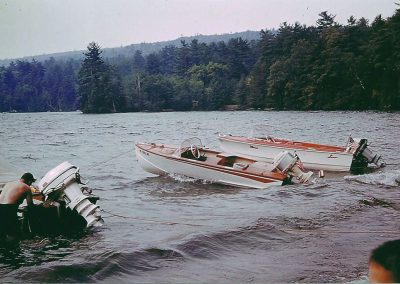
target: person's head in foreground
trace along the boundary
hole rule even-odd
[[[371,283],[400,283],[400,240],[392,240],[384,243],[379,246],[372,251],[369,261],[369,272],[368,276]]]

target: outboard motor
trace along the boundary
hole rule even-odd
[[[87,227],[94,226],[101,226],[104,222],[99,213],[98,205],[93,204],[90,200],[90,196],[83,194],[82,190],[79,185],[81,183],[80,179],[79,168],[66,161],[49,171],[40,181],[38,185],[40,192],[45,196],[45,200],[57,201],[61,200],[65,201],[67,207],[81,215],[86,221]]]
[[[306,173],[301,170],[300,165],[300,160],[298,156],[287,151],[283,151],[278,154],[278,155],[274,160],[274,164],[273,162],[274,168],[278,169],[282,172],[289,175],[294,176],[302,183],[307,183],[313,174],[312,170]]]
[[[379,167],[381,167],[385,166],[385,163],[381,157],[381,155],[375,154],[373,154],[371,150],[368,148],[367,139],[353,138],[352,143],[358,144],[358,146],[355,151],[354,154],[355,159],[362,158],[368,163],[372,163]]]

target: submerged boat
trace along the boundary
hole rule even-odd
[[[64,162],[51,170],[39,181],[37,188],[31,187],[34,202],[35,206],[28,211],[25,202],[19,206],[19,215],[20,227],[22,235],[30,235],[54,233],[65,233],[72,232],[95,226],[101,226],[104,222],[100,214],[99,206],[95,204],[99,198],[91,193],[91,190],[83,186],[78,168],[68,162]],[[4,184],[10,181],[11,174],[0,175],[0,177],[5,177],[0,183]],[[8,169],[5,173],[11,173]],[[19,178],[13,178],[14,181]],[[2,186],[0,184],[0,192]]]
[[[335,146],[290,140],[272,137],[273,136],[255,137],[233,136],[231,135],[219,134],[219,138],[220,147],[226,152],[269,163],[272,163],[276,155],[283,150],[295,152],[299,157],[303,164],[305,169],[315,170],[338,171],[349,171],[353,169],[365,167],[369,164],[374,164],[377,168],[385,165],[380,155],[373,154],[368,147],[367,139],[354,139],[350,137],[345,147]]]
[[[273,164],[269,164],[262,162],[205,148],[202,144],[200,138],[191,138],[182,142],[180,146],[168,146],[163,144],[147,143],[135,143],[135,149],[136,155],[142,168],[146,171],[156,175],[176,174],[217,183],[242,187],[261,188],[265,188],[276,185],[281,185],[289,181],[295,176],[299,182],[308,182],[313,172],[303,173],[299,167],[298,157],[286,151],[277,154]]]

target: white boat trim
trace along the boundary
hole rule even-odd
[[[300,158],[305,168],[315,170],[338,171],[349,171],[353,160],[353,154],[347,151],[346,147],[341,147],[325,145],[321,145],[321,148],[326,148],[328,151],[315,150],[314,148],[298,147],[289,143],[282,143],[285,145],[276,145],[275,142],[270,142],[256,138],[250,138],[234,136],[231,136],[220,134],[218,138],[222,150],[227,152],[263,162],[271,163],[276,153],[283,150],[294,151]],[[335,151],[329,151],[331,149],[338,149]]]
[[[179,157],[172,155],[163,154],[158,152],[150,151],[145,148],[153,145],[146,143],[137,143],[135,146],[136,155],[140,164],[141,164],[144,169],[154,174],[179,174],[208,181],[237,186],[244,187],[265,188],[276,185],[282,185],[284,177],[282,174],[282,179],[277,179],[270,176],[278,173],[271,173],[266,167],[265,176],[263,171],[260,176],[258,175],[244,171],[246,170],[235,169],[231,167],[220,165],[205,164],[204,162],[187,158]],[[163,160],[167,162],[168,169],[162,166]],[[153,159],[160,159],[160,164],[155,164]],[[254,164],[262,164],[259,162],[253,161]],[[191,171],[196,174],[186,174]],[[179,168],[183,165],[186,169]],[[214,151],[208,150],[209,153]],[[147,167],[153,167],[151,169]]]

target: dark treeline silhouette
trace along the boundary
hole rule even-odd
[[[64,61],[50,59],[43,62],[31,61],[16,61],[5,67],[0,67],[0,111],[66,111],[80,109],[86,113],[97,113],[135,111],[250,109],[311,110],[400,110],[400,9],[392,17],[385,19],[378,15],[371,24],[365,19],[349,18],[346,26],[335,23],[335,16],[322,12],[315,26],[283,23],[277,32],[261,31],[261,39],[248,41],[241,38],[234,38],[228,41],[205,43],[194,39],[190,42],[182,41],[180,46],[169,45],[156,52],[143,56],[142,52],[137,50],[130,55],[123,55],[102,59],[99,45],[90,43],[83,61],[71,59]]]
[[[33,60],[32,62],[22,61],[13,62],[7,67],[0,67],[0,111],[15,111],[24,112],[47,111],[68,111],[75,110],[80,106],[77,100],[76,83],[76,70],[80,67],[80,62],[71,60],[66,62],[56,62],[53,58],[42,63]]]

